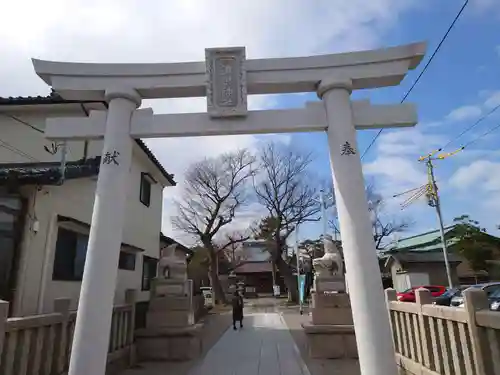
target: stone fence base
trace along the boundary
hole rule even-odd
[[[201,355],[202,349],[202,344],[201,331],[204,324],[196,324],[191,326],[182,328],[144,329],[136,331],[136,340],[138,360],[141,361],[185,361],[197,358]]]

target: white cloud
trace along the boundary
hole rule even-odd
[[[420,121],[417,126],[420,128],[436,128],[442,126],[444,123],[444,121]]]
[[[500,105],[500,91],[493,91],[495,92],[491,92],[488,97],[484,103],[484,106],[489,109],[497,106]]]
[[[471,2],[472,8],[477,14],[482,15],[486,13],[490,14],[493,13],[493,14],[498,13],[500,14],[500,5],[497,0],[472,0]]]
[[[307,55],[373,48],[383,44],[381,37],[395,25],[401,12],[418,5],[419,1],[367,0],[323,0],[312,3],[307,0],[222,0],[206,1],[184,0],[172,1],[108,0],[55,0],[49,3],[32,0],[10,1],[3,5],[0,27],[1,60],[0,64],[0,95],[9,96],[46,94],[50,89],[33,73],[30,58],[35,57],[44,59],[91,62],[174,62],[203,60],[205,47],[242,45],[247,47],[247,58],[257,58]],[[149,140],[148,144],[168,170],[176,174],[176,179],[181,182],[187,165],[200,158],[243,147],[254,148],[259,138],[248,135],[244,136],[157,140]],[[151,105],[156,113],[205,111],[204,99],[194,98],[189,100],[147,101],[143,105]],[[172,214],[168,200],[182,189],[182,182],[179,187],[165,190],[164,231],[172,234],[168,217]],[[275,103],[271,97],[265,96],[251,100],[252,108],[270,107]],[[278,138],[287,142],[290,138],[285,135]]]
[[[417,161],[419,157],[427,154],[441,146],[445,140],[442,136],[424,133],[421,126],[409,129],[392,130],[384,133],[380,136],[377,142],[377,156],[372,162],[364,163],[363,170],[367,177],[373,177],[375,185],[378,191],[382,193],[387,203],[385,209],[390,214],[397,214],[400,210],[400,205],[403,201],[411,196],[412,192],[402,195],[398,199],[393,199],[393,195],[417,188],[427,182],[427,176],[425,166]],[[413,213],[418,212],[413,209]]]
[[[460,167],[453,175],[450,179],[450,185],[451,185],[458,189],[468,189],[473,188],[478,191],[500,191],[500,162],[494,162],[487,160],[478,160],[468,165]]]
[[[442,145],[445,140],[443,136],[432,134],[424,133],[420,126],[412,128],[406,129],[392,130],[381,134],[377,143],[377,152],[382,155],[399,156],[410,156],[416,158],[432,151]]]
[[[500,209],[500,162],[495,162],[483,159],[475,161],[467,165],[460,167],[452,176],[449,181],[450,185],[459,191],[464,192],[468,192],[475,195],[480,205],[484,208],[493,209],[495,208]]]
[[[417,162],[409,159],[395,156],[391,157],[380,156],[374,161],[364,165],[364,172],[370,175],[374,175],[383,177],[387,184],[394,188],[390,190],[395,193],[408,187],[415,187],[423,184],[426,180],[426,175],[423,169],[418,168]]]
[[[467,121],[476,118],[480,116],[482,112],[480,107],[472,105],[468,105],[460,107],[453,110],[447,115],[445,119],[450,122]]]
[[[492,109],[500,104],[500,91],[482,90],[479,93],[480,102],[478,103],[465,105],[452,109],[444,118],[433,121],[425,121],[420,123],[420,127],[430,128],[449,125],[459,122],[470,122],[479,119],[483,113],[487,113]]]

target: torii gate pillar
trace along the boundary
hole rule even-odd
[[[141,102],[141,98],[135,90],[126,89],[122,90],[106,90],[105,99],[109,104],[100,171],[98,175],[88,247],[83,276],[68,374],[72,375],[95,374],[105,374],[102,370],[106,368],[108,347],[117,274],[118,270],[119,251],[114,251],[121,246],[129,177],[132,155],[133,140],[130,136],[130,127],[132,115]]]
[[[318,88],[318,96],[322,98],[326,107],[328,126],[327,132],[334,189],[339,220],[347,279],[355,329],[361,374],[383,375],[385,374],[396,375],[393,340],[387,310],[383,296],[383,287],[375,249],[366,196],[361,160],[358,151],[350,97],[352,86],[351,81],[329,78],[321,82]]]

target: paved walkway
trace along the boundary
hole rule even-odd
[[[204,375],[208,374],[227,375],[310,375],[303,361],[292,337],[282,317],[277,313],[253,313],[245,316],[243,329],[234,331],[231,326],[211,349],[203,360],[189,372],[189,375]]]

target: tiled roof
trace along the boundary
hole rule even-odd
[[[271,263],[267,262],[246,262],[239,266],[234,269],[234,272],[237,274],[259,273],[263,272],[267,272],[271,273],[272,272],[272,268]]]
[[[401,239],[384,251],[384,255],[408,251],[417,252],[426,252],[441,251],[442,249],[440,230],[435,230],[425,233]],[[445,227],[445,237],[447,246],[450,248],[457,244],[460,241],[455,232],[455,225]],[[486,238],[490,241],[496,242],[500,244],[500,238],[491,235],[487,233],[482,233],[481,236]]]
[[[417,251],[429,251],[437,248],[441,248],[441,239],[439,230],[434,230],[428,232],[401,239],[400,239],[395,243],[388,249],[389,252],[394,251],[407,250],[411,249]],[[445,228],[445,235],[449,233],[455,226],[449,226]],[[453,245],[456,241],[452,238],[448,238],[447,241],[448,245]]]
[[[144,142],[140,139],[134,139],[137,144],[159,170],[162,175],[167,179],[172,186],[176,186],[176,182],[174,179],[174,175],[167,172],[158,160]]]
[[[49,104],[57,104],[80,103],[91,103],[88,101],[82,101],[68,100],[64,99],[58,94],[52,90],[50,94],[46,96],[29,96],[7,97],[0,97],[0,105],[26,105]]]
[[[24,97],[10,97],[6,98],[0,97],[0,105],[33,105],[52,104],[89,103],[99,103],[96,101],[81,101],[67,100],[63,98],[55,92],[53,90],[49,96],[38,96],[34,97],[30,96]],[[140,139],[135,139],[135,142],[148,157],[172,186],[176,185],[173,174],[168,173],[144,142]],[[107,106],[107,102],[98,102],[103,104]]]
[[[0,164],[0,185],[57,185],[60,181],[61,177],[60,166],[60,162],[35,162],[33,163],[16,163]],[[65,175],[65,179],[73,179],[77,178],[97,176],[99,171],[100,161],[100,156],[95,158],[77,161],[71,161],[66,164]]]

